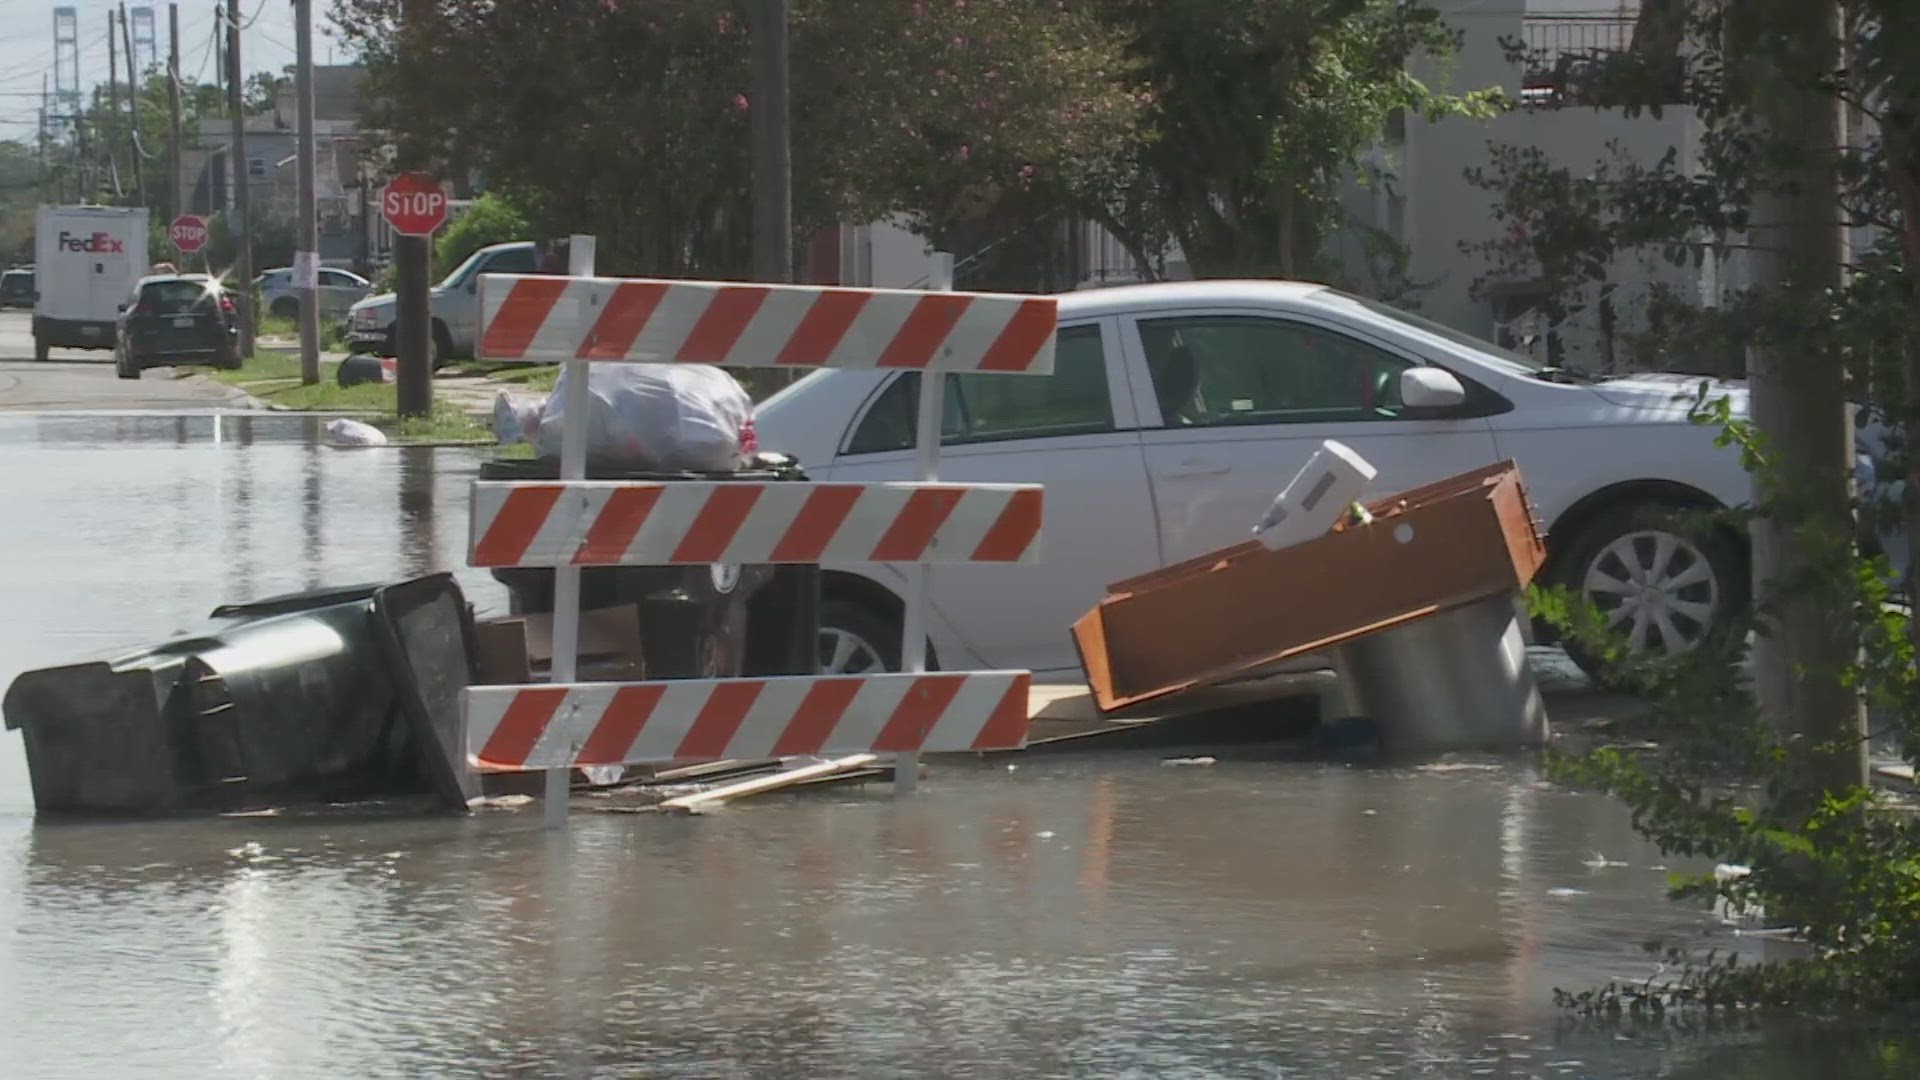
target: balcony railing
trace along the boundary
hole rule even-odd
[[[1594,84],[1592,78],[1582,87],[1581,77],[1602,74],[1613,58],[1621,57],[1633,48],[1635,17],[1598,13],[1529,17],[1523,21],[1521,43],[1524,57],[1523,98],[1537,103],[1568,102],[1577,98],[1595,105],[1613,93]],[[1671,102],[1679,99],[1678,66],[1671,71],[1661,71],[1655,95]]]

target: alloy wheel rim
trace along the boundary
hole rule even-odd
[[[1706,640],[1720,605],[1718,576],[1702,549],[1684,537],[1664,531],[1643,530],[1622,535],[1607,545],[1589,564],[1583,580],[1583,591],[1600,609],[1610,630],[1626,632],[1628,646],[1638,652],[1653,649],[1670,654],[1688,651]]]
[[[831,675],[850,675],[886,670],[877,650],[862,637],[844,629],[831,627],[821,627],[818,637],[819,662],[821,673]]]

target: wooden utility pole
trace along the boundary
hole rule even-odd
[[[787,0],[758,0],[751,25],[753,65],[751,115],[754,149],[755,220],[754,225],[755,276],[760,281],[789,283],[793,272],[789,88],[789,33]]]
[[[1776,738],[1790,749],[1806,796],[1868,783],[1864,703],[1843,672],[1857,662],[1860,645],[1848,605],[1835,595],[1780,588],[1805,573],[1820,555],[1820,539],[1852,536],[1853,438],[1843,365],[1824,342],[1827,293],[1843,284],[1844,232],[1837,192],[1844,105],[1823,83],[1839,65],[1840,15],[1832,0],[1738,0],[1729,11],[1729,65],[1758,122],[1767,172],[1757,185],[1751,217],[1753,283],[1772,316],[1748,352],[1751,416],[1779,485],[1768,496],[1783,503],[1783,515],[1760,515],[1752,527],[1755,599],[1779,605],[1754,650],[1754,685],[1759,704]]]
[[[231,280],[240,326],[240,353],[243,358],[252,357],[255,331],[254,294],[250,226],[250,198],[245,133],[245,118],[240,33],[240,0],[227,0],[226,16],[228,101],[231,120],[231,139],[228,156],[233,202],[231,229],[236,249],[236,259]]]
[[[105,116],[108,122],[101,134],[107,159],[108,171],[116,199],[125,195],[117,167],[116,151],[111,128],[117,124],[119,113],[119,39],[117,17],[114,10],[109,8],[109,31],[107,37],[109,48],[109,95]]]
[[[427,416],[432,411],[432,324],[429,287],[430,237],[396,234],[393,240],[396,310],[397,396],[398,414],[409,417]],[[400,59],[403,80],[425,79],[429,60],[425,36],[432,31],[433,0],[403,0],[400,33]],[[423,169],[429,164],[415,140],[403,139],[397,149],[396,172]]]
[[[166,215],[168,222],[186,211],[186,199],[182,177],[182,127],[180,70],[179,15],[178,2],[169,3],[169,31],[168,102],[170,118],[170,138],[168,158],[168,201]]]
[[[149,206],[144,181],[144,160],[141,150],[138,125],[139,115],[139,79],[126,6],[123,0],[119,7],[119,22],[127,75],[128,99],[128,145],[137,205]]]
[[[294,0],[296,51],[298,233],[300,250],[296,254],[296,294],[299,299],[301,374],[302,384],[313,385],[320,381],[318,302],[318,267],[315,165],[314,104],[312,43],[312,0]]]

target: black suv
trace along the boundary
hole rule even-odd
[[[0,307],[11,307],[32,308],[35,303],[35,275],[32,269],[15,268],[5,271],[0,277]]]
[[[144,368],[182,362],[208,363],[228,369],[239,367],[238,334],[234,304],[219,282],[204,274],[149,276],[139,280],[119,315],[115,354],[116,373],[123,379],[137,379]]]

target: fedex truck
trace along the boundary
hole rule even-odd
[[[41,206],[36,219],[36,293],[32,326],[36,360],[46,360],[50,347],[113,349],[115,344],[117,316],[137,280],[148,271],[148,209],[96,206]]]

